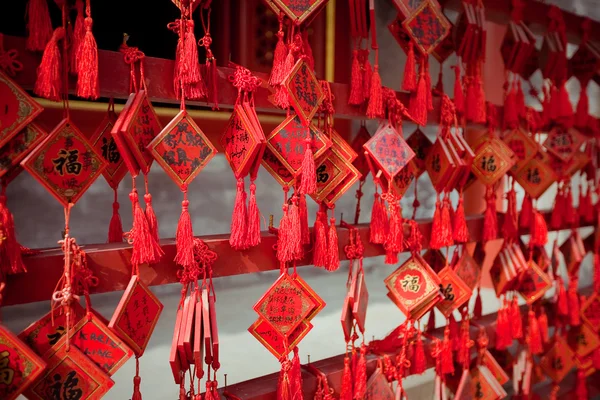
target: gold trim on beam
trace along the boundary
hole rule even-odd
[[[330,82],[335,82],[335,28],[336,0],[329,0],[329,1],[326,7],[326,43],[325,54],[326,58],[325,63],[325,79]]]

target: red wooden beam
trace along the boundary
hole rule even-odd
[[[59,248],[41,250],[41,254],[25,257],[25,264],[29,273],[9,276],[3,299],[3,305],[21,304],[50,299],[63,270],[63,254]],[[212,270],[215,277],[238,275],[280,269],[273,249],[276,242],[276,236],[263,231],[260,245],[245,251],[233,251],[229,244],[228,235],[214,235],[201,237],[219,256]],[[92,293],[99,293],[122,290],[127,286],[131,273],[131,245],[124,244],[93,244],[81,246],[87,254],[88,266],[99,279],[98,286],[92,288]],[[141,268],[141,278],[149,285],[160,285],[178,282],[177,274],[178,266],[174,263],[175,251],[175,239],[164,239],[160,242],[165,253],[160,262],[151,266]],[[385,254],[383,246],[369,243],[369,225],[363,224],[358,226],[365,249],[364,256],[371,257]],[[475,216],[467,219],[471,242],[479,241],[483,231],[483,216]],[[422,248],[428,248],[431,230],[431,220],[419,221],[419,227],[423,236]],[[343,249],[344,244],[348,242],[348,230],[338,227],[341,259],[346,259]],[[304,259],[298,262],[298,266],[311,265],[309,253]],[[502,223],[503,214],[498,214],[500,227]],[[45,279],[32,279],[34,275]],[[548,221],[550,213],[544,213]]]

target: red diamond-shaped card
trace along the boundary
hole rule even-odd
[[[475,158],[472,165],[472,171],[483,184],[487,186],[491,186],[497,182],[513,167],[514,163],[513,157],[508,157],[512,152],[502,141],[496,140],[486,140],[477,147],[475,151]]]
[[[422,129],[417,128],[406,141],[407,143],[415,153],[415,157],[411,161],[411,163],[414,167],[413,171],[416,177],[419,177],[426,169],[426,157],[429,151],[433,144],[425,134],[420,130]]]
[[[108,326],[115,331],[124,342],[133,350],[135,355],[139,357],[142,356],[163,309],[163,305],[159,300],[139,278],[137,275],[133,275],[112,317]]]
[[[557,335],[552,347],[547,351],[541,359],[539,364],[543,372],[553,380],[551,381],[558,383],[562,381],[564,377],[568,374],[575,365],[574,354],[566,342],[562,337]]]
[[[414,169],[414,164],[409,163],[394,177],[392,186],[396,195],[402,198],[406,192],[415,178]]]
[[[280,334],[269,324],[261,318],[260,318],[248,328],[249,332],[268,350],[278,359],[290,353],[297,344],[309,333],[313,326],[310,322],[304,321],[293,330],[287,338],[288,348],[285,348],[284,337]]]
[[[192,12],[204,1],[200,0],[171,0],[179,9],[183,11],[188,9],[192,9],[190,11]]]
[[[22,130],[42,112],[43,108],[20,87],[2,71],[0,69],[0,110],[3,110],[0,114],[0,148],[4,146],[11,138]]]
[[[391,400],[397,399],[394,392],[386,377],[379,367],[371,375],[367,383],[366,399]]]
[[[296,112],[303,124],[306,126],[310,125],[314,116],[322,102],[324,97],[323,91],[319,82],[316,78],[313,72],[302,57],[297,62],[292,70],[284,81],[283,84],[288,94],[290,104]]]
[[[77,302],[72,302],[70,319],[69,323],[63,309],[57,309],[54,313],[50,312],[45,315],[30,325],[17,336],[39,355],[46,358],[50,349],[66,334],[68,324],[72,327],[78,323],[81,318],[85,315],[85,309]]]
[[[434,51],[437,46],[446,38],[450,32],[451,25],[442,12],[440,8],[435,5],[432,0],[424,0],[402,24],[406,31],[413,41],[421,53],[427,55]]]
[[[241,105],[235,105],[224,132],[220,140],[221,146],[223,147],[225,155],[237,179],[245,177],[249,172],[251,167],[254,163],[260,149],[260,139],[255,137],[255,131],[254,126],[247,116],[244,109]]]
[[[352,307],[352,315],[358,326],[359,330],[363,333],[365,332],[366,315],[367,311],[369,296],[365,279],[363,271],[359,271],[357,275],[356,282],[356,292],[354,296]]]
[[[570,327],[567,337],[567,341],[572,350],[573,350],[579,359],[584,358],[597,348],[600,344],[600,339],[595,331],[588,324],[580,324],[582,325]]]
[[[342,158],[352,163],[358,158],[358,154],[354,149],[333,127],[330,131],[330,138],[332,142],[332,148],[335,149]],[[362,151],[362,147],[358,150]]]
[[[558,126],[551,129],[545,142],[544,145],[548,150],[556,156],[565,161],[567,161],[575,155],[579,151],[586,139],[583,135],[573,128],[568,129]]]
[[[396,19],[388,25],[388,29],[398,44],[405,53],[408,53],[409,49],[409,43],[411,40],[411,38],[406,31],[402,24],[404,18],[402,15],[398,15]]]
[[[294,184],[295,180],[295,176],[280,160],[271,150],[268,146],[264,152],[261,163],[265,168],[282,187],[288,188]]]
[[[479,284],[481,273],[481,268],[473,258],[465,251],[461,256],[458,261],[456,267],[455,265],[454,271],[459,278],[473,291]]]
[[[504,143],[512,150],[516,157],[516,162],[511,171],[512,173],[516,173],[526,165],[535,155],[539,151],[539,146],[531,136],[526,132],[519,128],[516,128],[506,133],[503,139]]]
[[[19,164],[26,155],[47,137],[47,132],[34,123],[31,123],[11,138],[10,141],[0,148],[0,177],[4,176],[7,173],[15,166]]]
[[[92,361],[109,375],[112,376],[131,358],[133,352],[103,321],[92,315],[82,318],[78,324],[72,329],[70,343],[75,346],[80,350]]]
[[[46,362],[37,355],[31,349],[4,326],[0,325],[0,398],[7,400],[16,400],[30,385],[34,383],[46,367]]]
[[[535,157],[531,160],[515,175],[515,179],[532,198],[536,199],[542,195],[557,179],[553,170],[551,169],[548,155],[543,152],[538,152]]]
[[[48,367],[43,375],[26,394],[27,398],[43,400],[52,399],[73,399],[100,400],[112,387],[115,381],[75,346],[71,346],[67,349],[65,338],[63,338],[56,352],[47,359]]]
[[[279,160],[295,177],[301,172],[301,168],[307,144],[307,138],[311,139],[311,149],[316,160],[330,148],[332,144],[329,138],[313,125],[307,126],[303,125],[298,116],[291,115],[282,122],[271,134],[268,139],[268,148]]]
[[[182,110],[167,124],[160,134],[153,139],[148,146],[148,149],[156,160],[178,186],[182,189],[192,181],[216,154],[216,149],[186,111]]]
[[[479,365],[470,370],[471,378],[469,391],[467,390],[474,399],[487,400],[493,400],[506,398],[507,394],[491,372],[490,372],[488,368],[483,365]],[[468,397],[464,396],[461,399]]]
[[[316,179],[317,187],[316,192],[310,196],[318,203],[322,202],[331,191],[336,188],[339,184],[349,173],[349,162],[341,157],[333,147],[327,151],[323,157],[316,161]]]
[[[518,288],[519,293],[521,294],[528,304],[532,304],[543,296],[552,286],[552,281],[548,275],[538,267],[538,265],[533,260],[529,261],[529,268],[522,273]]]
[[[496,379],[501,385],[503,385],[509,382],[510,378],[504,369],[497,360],[487,348],[483,353],[481,360],[482,365],[484,365]]]
[[[136,93],[131,93],[120,114],[115,122],[111,131],[111,135],[127,169],[132,177],[137,177],[140,171],[140,167],[125,139],[125,135],[124,124],[128,117],[129,112],[136,97]]]
[[[21,165],[37,180],[65,207],[70,203],[75,204],[106,167],[106,163],[84,136],[69,120],[65,119],[55,128],[45,140],[22,161]]]
[[[267,146],[266,136],[258,118],[256,111],[253,105],[246,101],[242,101],[242,105],[247,117],[251,124],[251,127],[254,127],[253,132],[254,138],[258,141],[257,145],[258,149],[254,158],[254,160],[250,168],[250,175],[251,179],[256,179],[261,163],[263,156]]]
[[[581,306],[581,316],[584,321],[591,327],[596,331],[600,330],[600,297],[596,293],[592,293]]]
[[[462,306],[471,297],[472,291],[458,275],[448,266],[443,269],[439,272],[438,276],[441,281],[440,285],[440,289],[444,298],[444,299],[436,304],[436,307],[448,318],[454,310]]]
[[[126,174],[128,170],[123,157],[120,152],[114,137],[111,133],[118,118],[114,112],[109,111],[108,115],[104,118],[91,138],[90,141],[98,153],[101,154],[107,165],[102,174],[111,188],[116,189]]]
[[[439,136],[426,157],[426,169],[430,177],[432,183],[435,189],[439,193],[445,189],[447,183],[455,172],[456,166],[443,139]]]
[[[145,91],[141,89],[135,96],[121,128],[122,134],[128,147],[144,174],[149,172],[153,158],[149,145],[153,140],[162,130],[162,126],[150,101]]]
[[[342,312],[340,320],[345,341],[348,343],[351,339],[352,335],[353,323],[354,323],[352,311],[352,299],[349,292],[344,300],[342,308]]]
[[[316,305],[312,298],[306,294],[305,290],[288,274],[284,272],[259,300],[254,306],[254,310],[279,333],[288,338],[290,334],[315,309]]]
[[[181,318],[178,318],[176,322],[175,328],[177,331],[173,338],[173,341],[176,342],[178,357],[182,371],[187,371],[189,367],[189,362],[190,360],[187,356],[185,350],[184,342],[186,338],[185,333],[186,325],[188,324],[190,316],[190,310],[192,310],[192,306],[190,297],[189,296],[185,298],[183,307],[178,310],[178,315],[181,309]],[[193,308],[193,312],[195,312],[195,308]],[[191,316],[193,317],[193,313]]]
[[[182,377],[184,370],[182,366],[182,362],[178,348],[178,344],[179,336],[181,331],[181,327],[183,315],[183,309],[179,308],[177,311],[175,321],[174,330],[169,356],[169,362],[175,383],[177,384],[181,384]]]
[[[361,177],[361,173],[351,164],[347,162],[348,173],[340,183],[332,190],[329,193],[325,198],[324,201],[327,206],[331,208],[335,205],[335,202],[349,190]]]
[[[365,179],[370,171],[367,159],[366,158],[365,151],[363,146],[372,138],[365,126],[361,126],[361,127],[352,141],[351,144],[352,149],[356,152],[357,156],[356,160],[352,162],[354,166],[361,174],[363,179]]]
[[[185,325],[182,326],[182,330],[181,339],[178,343],[178,346],[183,346],[183,352],[187,361],[192,364],[194,363],[193,346],[193,339],[194,341],[193,333],[195,322],[196,305],[198,302],[199,293],[195,291],[187,298],[191,299],[189,301],[187,312],[187,317],[185,321]]]
[[[311,15],[315,15],[327,2],[327,0],[268,0],[271,2],[289,18],[294,24],[299,25],[303,24]]]
[[[402,137],[390,123],[384,122],[379,127],[377,131],[374,135],[363,147],[369,153],[369,157],[373,160],[379,169],[381,169],[387,179],[393,179],[400,170],[406,166],[415,156],[414,152]]]
[[[300,275],[296,274],[292,276],[292,278],[310,299],[310,301],[314,304],[314,308],[310,311],[306,318],[307,322],[311,320],[327,305],[324,301],[308,284]]]

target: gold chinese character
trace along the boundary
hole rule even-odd
[[[4,351],[0,353],[0,384],[11,385],[14,377],[14,370],[9,367],[9,351]]]
[[[401,285],[403,290],[405,291],[409,291],[415,293],[416,293],[420,290],[420,286],[419,277],[417,276],[405,275],[405,276],[401,281]]]

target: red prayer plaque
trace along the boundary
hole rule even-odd
[[[432,0],[425,0],[403,21],[402,25],[415,44],[417,49],[423,54],[427,55],[433,52],[438,45],[446,38],[450,32],[451,25],[442,12],[440,8],[435,5]]]
[[[555,341],[551,348],[547,351],[541,359],[539,364],[543,372],[551,378],[554,382],[558,383],[562,381],[564,377],[568,374],[575,365],[574,359],[575,355],[562,337],[557,336]]]
[[[5,327],[0,324],[0,398],[7,400],[14,400],[32,384],[34,383],[46,367],[46,363],[37,355],[24,343]]]
[[[174,329],[169,358],[169,361],[173,375],[175,383],[177,384],[181,384],[182,372],[184,372],[183,367],[182,369],[180,354],[178,350],[178,346],[179,336],[181,331],[181,327],[183,315],[183,309],[179,308],[177,311]]]
[[[163,309],[163,305],[159,300],[139,278],[136,274],[131,279],[114,313],[109,325],[134,352],[137,357],[142,356],[149,341],[158,320]]]
[[[306,294],[303,288],[288,274],[284,273],[273,284],[254,306],[254,310],[279,333],[287,338],[293,330],[313,311],[316,305],[312,298]]]
[[[208,365],[212,364],[213,359],[212,352],[211,326],[210,311],[208,289],[204,288],[202,292],[202,314],[204,329],[204,338],[205,360],[206,364]]]
[[[392,186],[395,192],[399,197],[403,197],[406,192],[415,178],[414,171],[413,173],[414,168],[412,163],[409,163],[394,177]]]
[[[294,109],[304,126],[309,126],[314,116],[322,102],[324,97],[323,91],[319,82],[316,78],[313,72],[302,57],[296,63],[292,70],[284,81],[283,85],[287,91],[290,104]]]
[[[516,162],[511,171],[512,173],[516,173],[520,170],[535,156],[539,149],[539,146],[531,136],[520,128],[518,128],[506,133],[503,142],[512,150],[516,157]]]
[[[115,139],[111,133],[118,118],[113,111],[109,111],[108,115],[102,121],[93,135],[90,141],[96,150],[106,162],[107,166],[102,173],[107,182],[111,188],[116,189],[126,174],[128,169],[116,143]]]
[[[413,168],[415,176],[418,177],[426,170],[426,155],[428,154],[429,150],[433,144],[423,132],[418,128],[416,129],[406,141],[407,143],[415,153],[415,157],[410,161],[414,168]]]
[[[351,340],[353,323],[352,304],[352,300],[351,295],[349,292],[345,298],[343,306],[341,317],[340,319],[345,340],[347,343]]]
[[[467,301],[471,298],[472,291],[449,266],[443,269],[438,275],[441,282],[439,286],[444,299],[436,304],[436,307],[448,318],[454,310],[462,306]]]
[[[111,135],[114,140],[120,155],[123,159],[124,163],[132,177],[137,177],[140,171],[140,167],[128,146],[128,145],[124,137],[125,133],[124,129],[124,125],[136,95],[135,93],[131,93],[120,114],[115,122],[111,131]]]
[[[496,140],[486,140],[478,146],[475,152],[475,157],[471,168],[473,172],[482,183],[487,186],[493,185],[497,182],[513,167],[514,163],[513,157],[509,156],[512,152],[502,141]]]
[[[144,174],[149,172],[153,157],[148,146],[163,128],[145,91],[141,89],[135,96],[121,128],[122,135],[126,142],[128,147]],[[181,112],[175,118],[180,117]],[[169,133],[162,133],[166,136]]]
[[[249,172],[254,163],[259,151],[261,147],[260,142],[254,135],[255,129],[254,125],[249,119],[244,109],[241,105],[235,105],[230,118],[223,134],[221,137],[220,142],[224,150],[225,155],[237,179],[245,177]]]
[[[76,347],[71,345],[68,351],[64,337],[57,351],[48,359],[48,367],[45,373],[25,395],[30,399],[46,400],[51,399],[73,399],[100,400],[112,388],[114,382],[102,369],[97,366]]]
[[[57,126],[43,142],[22,161],[21,165],[53,195],[63,206],[67,207],[69,203],[75,204],[106,167],[106,163],[84,136],[71,122],[65,119]]]
[[[281,186],[285,188],[293,185],[295,181],[295,177],[293,173],[279,160],[271,150],[267,147],[264,152],[261,163],[265,168]]]
[[[354,297],[352,308],[352,314],[357,323],[360,331],[364,334],[365,330],[366,317],[369,295],[366,283],[363,272],[359,272],[357,276],[357,282],[356,293]]]
[[[322,156],[332,145],[330,139],[313,125],[308,126],[304,126],[298,117],[292,115],[285,119],[271,134],[268,139],[268,148],[288,170],[296,177],[300,172],[306,149],[306,138],[311,137],[311,147],[315,160]]]
[[[58,343],[61,338],[65,335],[67,326],[67,320],[66,315],[61,308],[54,313],[54,324],[52,324],[52,312],[48,313],[35,322],[30,325],[18,335],[19,339],[26,343],[33,351],[44,358],[48,358],[48,353],[52,347]],[[84,308],[77,302],[72,302],[70,320],[71,328],[76,325],[85,314]]]
[[[539,153],[530,161],[515,175],[515,179],[532,198],[536,199],[542,195],[556,180],[556,175],[549,165],[549,158],[547,154],[543,153]]]
[[[431,148],[426,158],[426,169],[430,177],[432,184],[438,193],[442,192],[445,188],[446,184],[455,172],[456,167],[445,143],[441,137],[438,137],[436,141]]]
[[[2,177],[14,167],[18,165],[25,156],[47,137],[47,132],[34,123],[31,123],[11,138],[5,145],[0,148],[0,177]]]
[[[268,350],[278,359],[290,353],[310,331],[314,327],[309,321],[304,321],[293,330],[287,338],[288,346],[286,350],[284,343],[284,337],[275,330],[265,321],[260,317],[256,322],[249,327],[248,331]]]
[[[258,142],[258,149],[256,155],[250,168],[250,173],[251,179],[255,179],[258,173],[264,153],[266,149],[267,144],[266,137],[255,110],[254,106],[245,101],[242,104],[247,116],[251,123],[254,128],[254,136]]]
[[[363,146],[371,158],[383,172],[387,179],[393,179],[415,156],[414,152],[398,132],[394,129],[392,125],[387,122],[380,125],[377,131],[371,139]]]
[[[544,143],[544,147],[550,152],[564,161],[568,161],[579,151],[586,139],[580,132],[572,128],[568,129],[558,126],[551,129]]]
[[[168,123],[159,135],[155,137],[149,145],[148,149],[156,160],[176,184],[181,188],[188,185],[200,172],[216,154],[216,149],[185,110],[182,110]]]
[[[316,161],[316,183],[317,187],[316,192],[310,196],[318,203],[322,202],[331,191],[336,188],[343,179],[350,173],[347,160],[345,160],[333,147],[327,151],[323,157]]]
[[[272,3],[297,25],[300,25],[312,15],[315,15],[327,2],[327,0],[271,0],[267,3]]]
[[[369,165],[365,155],[364,146],[371,138],[370,134],[365,126],[361,126],[359,130],[354,138],[351,143],[351,147],[357,154],[357,158],[353,162],[354,167],[361,173],[363,179],[365,179],[370,171]]]
[[[190,364],[194,364],[193,346],[194,336],[196,305],[198,301],[198,292],[194,291],[191,296],[190,301],[187,321],[183,331],[184,338],[183,343],[186,358]]]
[[[366,399],[391,400],[395,400],[396,398],[393,390],[379,367],[371,374],[367,383]]]
[[[471,256],[465,251],[461,256],[454,270],[456,274],[466,285],[468,287],[473,291],[478,285],[480,280],[481,272],[481,268]]]
[[[600,344],[600,339],[595,331],[586,324],[580,324],[582,325],[570,327],[567,337],[567,342],[578,358],[581,359],[593,352]]]
[[[552,286],[552,281],[548,275],[540,269],[536,263],[532,260],[528,262],[529,268],[524,271],[520,278],[518,289],[519,292],[524,298],[528,304],[532,304],[543,296]]]
[[[202,307],[202,297],[200,294],[198,301],[195,305],[195,318],[193,352],[193,358],[196,370],[196,376],[200,379],[204,376],[204,367],[203,369],[204,361],[204,329]]]
[[[510,377],[508,375],[496,359],[490,352],[487,348],[483,353],[481,363],[487,368],[500,384],[500,385],[504,385],[510,381]]]
[[[220,369],[219,354],[219,340],[217,319],[216,312],[215,295],[211,292],[208,297],[210,316],[211,339],[212,345],[212,366],[214,370]]]
[[[0,110],[3,110],[0,114],[0,148],[10,141],[13,137],[22,130],[42,112],[43,108],[30,96],[2,71],[0,71]]]
[[[483,400],[493,400],[505,398],[507,394],[499,383],[488,369],[483,364],[471,369],[470,394],[473,398]],[[460,398],[468,397],[466,395]]]
[[[189,359],[188,359],[185,351],[184,342],[186,338],[185,335],[185,328],[189,321],[190,315],[190,297],[186,297],[184,301],[184,305],[182,309],[182,317],[177,327],[179,331],[177,335],[177,347],[178,357],[183,371],[187,371],[189,368]]]
[[[308,296],[315,306],[314,307],[307,316],[306,319],[308,321],[312,320],[316,315],[322,311],[326,304],[323,300],[308,284],[300,275],[296,274],[292,276],[293,279],[304,292],[306,296]]]
[[[73,328],[71,335],[70,343],[75,346],[80,350],[93,362],[110,376],[114,375],[133,355],[133,351],[110,329],[97,317],[92,316],[88,318],[82,318],[78,324]]]
[[[351,163],[357,159],[358,155],[351,145],[334,129],[332,128],[330,132],[332,144],[332,148],[338,152],[340,156],[346,160]],[[361,145],[359,151],[363,151]]]
[[[592,293],[581,306],[581,316],[584,321],[597,332],[600,328],[600,297],[596,293]]]
[[[326,196],[324,201],[326,205],[330,208],[334,206],[336,201],[352,187],[362,176],[360,172],[351,164],[347,162],[347,165],[349,172],[341,182]]]

